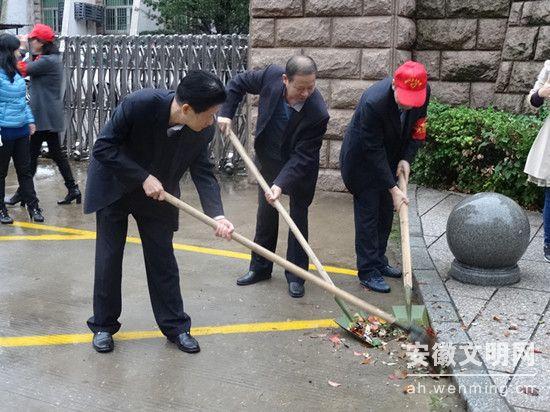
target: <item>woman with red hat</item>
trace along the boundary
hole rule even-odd
[[[63,87],[63,63],[55,42],[55,34],[52,28],[44,24],[36,24],[28,37],[30,50],[34,57],[31,62],[19,62],[19,69],[23,76],[30,76],[30,104],[36,123],[37,130],[31,138],[30,150],[31,158],[31,169],[33,176],[36,172],[37,161],[43,141],[47,142],[50,156],[56,163],[64,179],[68,192],[64,199],[60,200],[57,204],[69,204],[75,199],[77,203],[81,203],[81,193],[74,179],[66,154],[62,151],[59,133],[64,130]],[[6,201],[7,204],[15,204],[23,201],[18,190],[12,198]]]

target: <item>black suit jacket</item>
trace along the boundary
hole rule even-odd
[[[212,217],[223,214],[219,185],[213,173],[212,166],[208,159],[208,145],[214,135],[214,125],[199,132],[195,132],[185,126],[175,133],[168,135],[170,108],[175,92],[166,90],[144,89],[126,96],[115,110],[94,145],[89,165],[84,206],[84,213],[92,213],[109,205],[126,195],[130,195],[133,202],[138,203],[140,212],[166,220],[177,230],[178,216],[178,209],[165,202],[160,202],[147,197],[142,187],[144,180],[151,174],[161,181],[165,190],[176,197],[180,196],[179,182],[185,172],[189,169],[198,192],[204,212]]]
[[[293,112],[290,118],[283,138],[282,157],[285,163],[281,171],[274,181],[275,185],[280,186],[284,194],[301,195],[309,204],[313,197],[319,169],[319,153],[329,120],[329,116],[325,102],[319,91],[315,90],[305,102],[301,112]],[[227,88],[228,97],[220,112],[220,116],[233,118],[240,102],[246,93],[259,95],[258,116],[254,146],[257,153],[262,153],[265,146],[265,130],[284,91],[285,86],[282,80],[284,70],[280,67],[271,65],[262,70],[248,71],[236,76],[228,83]]]
[[[400,160],[406,160],[411,164],[425,137],[425,121],[429,99],[429,92],[424,106],[412,109],[408,111],[403,129],[401,129],[401,122],[397,105],[395,101],[391,78],[387,78],[376,83],[364,92],[345,133],[340,155],[341,171],[344,183],[351,193],[358,193],[365,189],[388,189],[396,186],[396,174],[397,165]]]

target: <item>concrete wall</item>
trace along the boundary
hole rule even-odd
[[[415,59],[425,64],[429,73],[434,97],[446,103],[470,105],[476,107],[484,107],[494,102],[495,82],[497,78],[503,44],[506,34],[510,0],[417,0],[417,39],[414,55]]]
[[[476,107],[486,107],[492,105],[502,109],[514,112],[528,111],[524,96],[531,88],[545,60],[550,58],[550,0],[526,1],[494,0],[417,0],[416,14],[417,36],[414,58],[426,64],[431,78],[435,97],[444,102],[454,104],[464,104]]]
[[[512,111],[530,111],[530,106],[526,103],[525,95],[532,87],[537,76],[543,65],[543,61],[550,58],[550,1],[514,1],[511,7],[506,36],[504,43],[499,71],[496,83],[496,93],[495,103],[501,108]]]

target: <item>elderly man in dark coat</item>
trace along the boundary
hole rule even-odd
[[[259,188],[258,208],[256,226],[255,242],[272,251],[276,249],[278,233],[278,212],[270,205],[283,194],[290,196],[290,215],[304,236],[308,237],[308,208],[313,199],[319,168],[319,152],[329,119],[327,108],[324,99],[315,87],[317,69],[315,63],[311,58],[302,55],[290,58],[284,69],[273,64],[262,70],[248,71],[233,78],[227,86],[228,99],[222,108],[218,122],[223,132],[231,125],[231,121],[241,100],[247,93],[259,95],[258,116],[254,146],[258,165],[261,173],[271,187],[273,196],[264,195],[263,189]],[[257,283],[271,278],[273,264],[261,256],[253,253],[249,271],[236,281],[241,286]],[[309,258],[293,234],[289,231],[287,255],[288,260],[307,270]],[[304,281],[293,274],[285,271],[290,297],[299,298],[304,295]]]
[[[429,100],[429,92],[426,69],[419,63],[409,61],[398,68],[392,78],[387,78],[376,83],[364,92],[346,132],[340,154],[341,173],[345,184],[354,197],[355,239],[358,275],[361,283],[373,291],[388,293],[391,289],[382,276],[397,278],[402,275],[401,270],[389,266],[386,251],[387,244],[392,225],[393,210],[398,210],[403,202],[408,203],[407,196],[397,187],[397,179],[401,174],[408,182],[411,164],[418,149],[426,137],[426,117]]]

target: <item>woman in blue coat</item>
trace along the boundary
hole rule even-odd
[[[4,203],[5,187],[5,180],[7,175],[10,159],[13,159],[21,188],[21,194],[27,206],[31,220],[38,222],[44,222],[34,188],[30,164],[29,138],[35,130],[34,119],[25,98],[26,92],[26,85],[24,80],[17,71],[17,64],[16,53],[21,45],[18,38],[10,34],[0,34],[0,134],[2,141],[0,148],[0,223],[5,224],[13,223],[13,219],[9,215]]]

